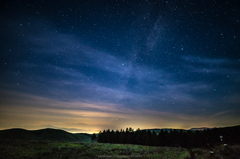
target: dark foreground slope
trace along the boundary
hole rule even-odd
[[[32,130],[28,130],[16,128],[15,129],[1,130],[0,133],[0,139],[11,139],[16,140],[14,139],[23,140],[32,140],[51,141],[56,141],[75,142],[89,142],[91,139],[91,135],[89,134],[80,134],[82,133],[74,134],[62,130],[54,129],[50,129]]]

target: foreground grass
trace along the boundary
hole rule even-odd
[[[213,148],[214,155],[212,156],[210,156],[209,150],[205,149],[196,148],[192,150],[192,152],[194,155],[196,159],[204,159],[208,158],[215,159],[240,159],[240,145],[233,145],[225,147],[222,145],[221,145]]]
[[[0,158],[3,159],[40,159],[73,159],[96,158],[142,158],[175,159],[190,159],[190,151],[186,149],[182,148],[166,147],[156,147],[136,145],[107,144],[99,143],[78,143],[62,142],[32,141],[10,140],[0,140]],[[240,153],[240,146],[233,146],[226,148],[219,146],[214,149],[215,154],[213,158],[237,158]],[[197,159],[210,158],[209,150],[204,149],[193,149],[191,154],[194,154]]]

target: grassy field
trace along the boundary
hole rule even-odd
[[[183,148],[167,147],[157,147],[134,145],[108,144],[106,143],[79,143],[69,142],[35,141],[9,140],[0,140],[0,158],[3,159],[53,159],[67,159],[102,158],[146,158],[169,159],[190,159],[194,155],[196,159],[217,158],[237,159],[238,158],[240,159],[240,146],[229,146],[227,149],[222,146],[215,147],[213,151],[215,153],[214,157],[211,157],[207,149],[202,149],[198,148],[189,150]]]

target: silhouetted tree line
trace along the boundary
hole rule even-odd
[[[225,144],[240,144],[240,126],[235,126],[237,127],[219,128],[207,129],[203,131],[181,131],[183,130],[178,131],[173,129],[168,132],[163,130],[158,134],[153,131],[153,132],[145,130],[139,130],[135,131],[131,128],[126,128],[126,130],[121,129],[120,131],[118,130],[114,131],[109,129],[99,133],[98,136],[97,141],[101,143],[109,143],[132,144],[142,145],[157,146],[164,146],[183,147],[187,148],[198,147],[213,147],[214,145]]]

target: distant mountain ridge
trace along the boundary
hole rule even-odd
[[[200,128],[192,128],[188,130],[193,131],[201,131],[209,129],[213,129],[211,128],[206,127],[202,127]]]
[[[161,128],[147,129],[143,129],[141,130],[151,131],[151,132],[155,131],[156,133],[160,133],[162,131],[169,131],[167,132],[174,131],[179,131],[177,132],[184,131],[182,132],[191,131],[202,131],[206,129],[213,129],[211,128],[203,127],[201,128],[196,128],[184,129],[180,129],[166,128]]]
[[[168,131],[169,132],[175,130],[179,132],[180,131],[186,131],[188,130],[180,129],[176,129],[168,128],[164,128],[158,129],[160,128],[155,128],[153,129],[142,129],[144,130],[153,132],[153,131],[158,134],[159,133],[162,131]]]
[[[37,130],[27,130],[19,128],[12,128],[14,129],[0,130],[0,139],[9,139],[28,140],[33,140],[52,141],[56,141],[75,142],[87,142],[91,141],[91,136],[90,134],[82,133],[73,134],[65,131],[64,130],[54,129],[49,128]]]
[[[236,125],[236,126],[219,127],[209,128],[211,127],[202,127],[196,128],[184,129],[180,129],[166,128],[159,128],[147,129],[143,129],[141,130],[152,131],[150,132],[156,131],[154,132],[158,133],[162,131],[167,131],[169,132],[174,130],[179,131],[184,131],[182,132],[187,131],[202,131],[210,129],[209,130],[216,128],[223,129],[229,128],[240,127],[240,125]]]

